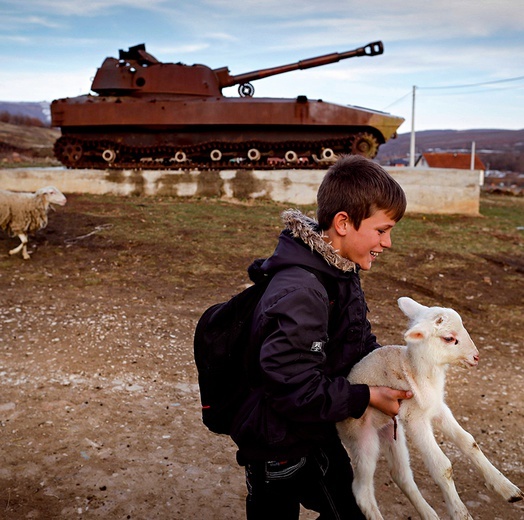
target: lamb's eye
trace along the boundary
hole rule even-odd
[[[450,337],[443,337],[442,339],[447,343],[453,343],[458,344],[458,340],[456,340],[456,338],[452,336],[448,336]]]

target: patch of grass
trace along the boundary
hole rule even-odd
[[[394,248],[398,251],[405,249],[427,249],[444,255],[458,253],[462,255],[492,252],[514,254],[521,254],[520,248],[524,242],[524,234],[518,227],[524,225],[524,198],[486,195],[481,198],[481,217],[474,217],[455,215],[413,215],[404,217],[394,230]]]
[[[106,233],[116,240],[138,242],[143,245],[148,244],[154,247],[160,244],[173,247],[187,255],[190,261],[206,260],[213,261],[217,254],[252,255],[267,235],[275,240],[280,230],[280,211],[285,208],[270,204],[235,205],[215,200],[203,201],[196,200],[170,199],[153,200],[148,198],[140,201],[127,200],[124,204],[116,202],[119,210],[110,214],[116,225]]]
[[[113,286],[122,285],[158,286],[205,290],[209,288],[236,287],[247,280],[246,268],[255,258],[268,256],[273,252],[282,227],[280,213],[290,205],[259,201],[235,204],[214,199],[72,195],[67,205],[51,215],[48,228],[38,233],[35,239],[36,250],[30,262],[4,256],[0,261],[6,280],[16,269],[26,276],[47,280],[46,273],[73,284],[87,287],[100,283]],[[486,262],[481,256],[487,254],[522,262],[523,232],[517,228],[522,222],[524,199],[519,197],[482,196],[481,217],[426,215],[407,215],[393,230],[393,250],[382,256],[373,269],[388,276],[416,278],[418,284],[435,284],[434,278],[444,273],[449,277]],[[314,206],[300,206],[302,211],[314,217]],[[3,254],[7,255],[8,240],[2,240]],[[507,272],[508,277],[519,276],[518,272]],[[41,262],[45,269],[35,268]],[[92,277],[93,267],[98,275]],[[453,286],[463,282],[454,281]]]
[[[270,255],[273,250],[281,227],[280,214],[288,205],[265,202],[254,202],[243,204],[234,204],[213,199],[207,200],[172,198],[133,198],[82,196],[84,200],[92,202],[89,212],[98,217],[105,216],[107,221],[113,224],[111,228],[103,231],[103,235],[120,244],[129,243],[129,250],[133,250],[133,244],[151,247],[151,251],[160,251],[167,246],[179,258],[187,258],[187,264],[202,264],[212,269],[220,256],[222,262],[230,258],[251,258]],[[524,198],[492,196],[482,196],[481,217],[466,217],[458,215],[407,215],[400,221],[393,232],[393,250],[398,253],[420,250],[428,250],[440,255],[461,254],[475,254],[494,251],[504,254],[521,254],[520,248],[524,240],[524,233],[517,227],[523,225]],[[314,206],[301,206],[301,211],[314,215]]]

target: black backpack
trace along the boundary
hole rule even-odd
[[[197,369],[202,409],[202,421],[213,433],[230,434],[232,423],[236,414],[250,391],[250,384],[248,378],[248,362],[253,356],[253,350],[256,346],[250,341],[252,320],[255,309],[271,279],[269,275],[255,276],[249,273],[256,283],[225,302],[214,304],[203,313],[196,326],[194,337],[194,356]],[[323,274],[311,268],[303,267],[315,274],[328,291],[331,311],[332,284],[324,280]],[[260,266],[263,260],[257,260],[254,264]]]

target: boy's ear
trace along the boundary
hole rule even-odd
[[[333,219],[333,227],[338,234],[342,236],[346,235],[351,225],[348,214],[343,211],[336,213]]]

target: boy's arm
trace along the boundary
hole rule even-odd
[[[402,399],[408,399],[412,398],[413,394],[411,391],[398,390],[383,386],[373,387],[370,386],[370,398],[369,405],[379,410],[390,417],[394,417],[398,414]]]
[[[327,341],[328,308],[325,299],[320,292],[303,286],[285,292],[283,296],[269,302],[265,310],[264,340],[260,353],[260,364],[266,384],[267,397],[271,407],[283,415],[297,421],[321,421],[332,422],[345,419],[349,416],[358,417],[364,412],[369,402],[369,389],[367,385],[351,385],[345,377],[330,378],[325,375],[326,354],[323,349]]]

